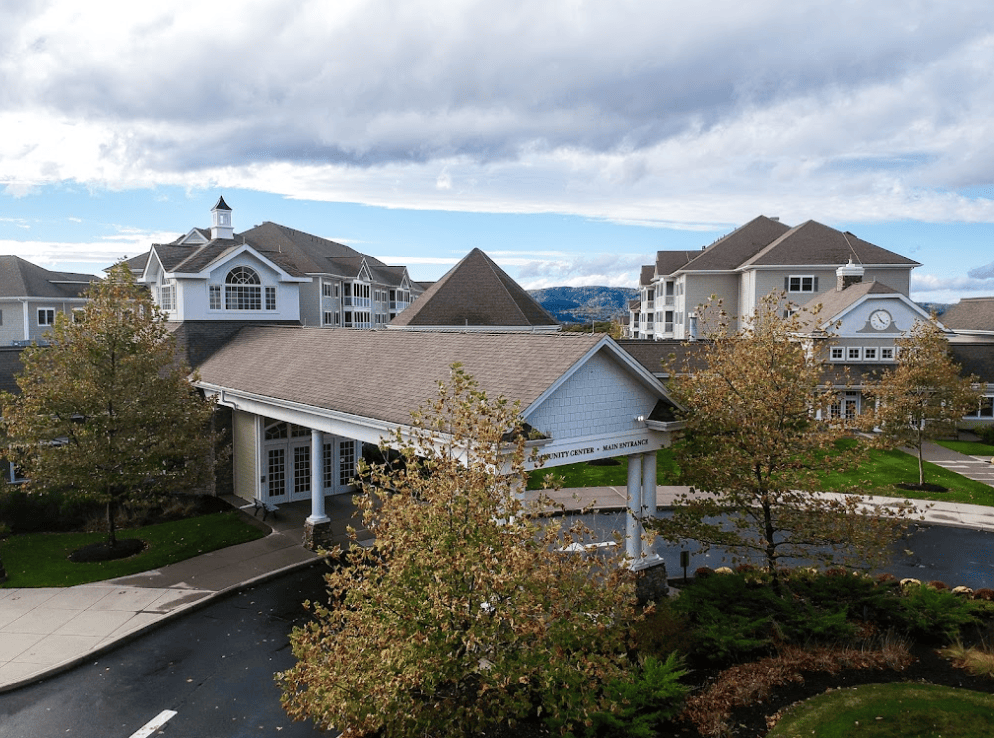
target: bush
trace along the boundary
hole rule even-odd
[[[918,637],[940,639],[950,643],[958,638],[962,629],[966,626],[976,622],[970,602],[946,590],[941,590],[919,585],[907,587],[900,601],[900,612],[904,625],[910,634]]]
[[[790,591],[797,596],[808,601],[816,608],[829,610],[844,607],[852,617],[884,624],[892,623],[898,620],[898,602],[892,593],[892,586],[880,586],[871,578],[865,576],[848,574],[844,575],[828,573],[823,575],[791,575],[788,584]],[[891,575],[890,580],[897,582]]]
[[[990,445],[994,445],[994,425],[983,425],[985,426],[974,428],[973,430],[982,441]]]
[[[712,662],[732,662],[768,653],[776,646],[785,643],[830,642],[850,637],[855,630],[847,621],[847,608],[845,604],[834,603],[827,597],[818,607],[807,599],[787,593],[782,597],[778,596],[771,586],[752,586],[743,575],[729,575],[706,578],[680,594],[674,604],[674,611],[685,616],[692,627],[691,639],[695,653]]]
[[[83,529],[88,518],[100,513],[101,506],[83,501],[67,499],[66,495],[60,493],[40,494],[29,494],[22,489],[13,486],[0,494],[0,518],[7,523],[12,533],[17,534],[41,532],[67,532]]]
[[[666,599],[656,603],[653,610],[632,624],[635,651],[643,657],[654,656],[660,657],[677,649],[686,654],[688,643],[688,625],[686,617],[676,612],[671,600]]]
[[[592,724],[586,728],[586,735],[591,738],[651,738],[657,735],[655,728],[657,724],[676,717],[690,688],[679,681],[687,672],[682,666],[682,661],[674,651],[664,661],[648,655],[642,662],[641,668],[634,678],[614,680],[605,686],[605,695],[615,707],[615,712],[596,712],[591,715]]]

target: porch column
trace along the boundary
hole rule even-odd
[[[654,451],[643,454],[642,467],[642,501],[640,518],[655,517],[656,513],[657,461],[657,452]]]
[[[311,440],[311,514],[306,521],[312,525],[326,523],[330,520],[325,513],[325,504],[323,484],[324,479],[323,466],[324,457],[323,452],[323,433],[317,430],[311,429]]]
[[[643,454],[628,455],[626,533],[626,554],[631,561],[630,565],[634,565],[640,560],[642,551],[641,526],[636,518],[641,512],[642,502]]]

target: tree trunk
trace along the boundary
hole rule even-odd
[[[766,549],[765,553],[767,561],[767,566],[771,576],[771,583],[774,591],[778,596],[781,595],[781,585],[776,564],[776,549],[774,541],[775,532],[772,519],[772,508],[770,503],[768,497],[764,495],[762,505],[764,520],[764,533],[766,540]]]
[[[114,501],[112,499],[107,501],[106,511],[106,515],[108,530],[108,542],[112,547],[116,545],[115,516]]]

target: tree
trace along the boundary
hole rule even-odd
[[[352,546],[328,576],[329,604],[309,603],[315,620],[290,635],[297,665],[277,675],[285,708],[294,719],[312,718],[320,727],[340,730],[346,736],[450,736],[474,734],[482,728],[537,715],[565,724],[582,724],[595,709],[613,709],[601,686],[628,673],[627,646],[635,610],[634,583],[619,557],[594,560],[562,549],[585,538],[581,528],[561,531],[552,519],[543,527],[536,510],[520,502],[526,443],[516,405],[488,397],[457,365],[448,384],[440,383],[438,398],[414,415],[412,435],[393,437],[404,463],[366,469],[360,505],[367,525],[377,534],[374,549]]]
[[[120,263],[111,269],[107,279],[90,287],[86,307],[72,316],[59,313],[44,345],[32,345],[21,354],[24,367],[17,379],[20,395],[3,397],[5,429],[13,458],[28,478],[28,490],[40,493],[58,490],[105,506],[109,546],[116,545],[115,512],[121,503],[164,493],[194,490],[206,483],[211,472],[209,454],[215,439],[207,428],[214,403],[201,397],[188,381],[189,369],[179,361],[163,315],[153,303],[147,290],[136,284],[128,268]]]
[[[678,501],[672,517],[649,524],[669,541],[696,540],[706,547],[717,545],[728,548],[735,556],[760,555],[772,576],[775,589],[780,589],[778,562],[787,557],[870,565],[886,554],[888,542],[897,538],[906,510],[894,510],[895,517],[871,517],[857,494],[837,499],[818,494],[820,473],[854,468],[862,458],[861,446],[846,442],[845,418],[831,417],[837,394],[825,380],[821,349],[811,343],[800,343],[802,312],[783,317],[783,295],[774,293],[764,298],[734,334],[719,301],[707,306],[698,359],[704,365],[695,371],[673,369],[670,389],[675,400],[684,408],[685,436],[673,449],[683,480],[694,489]]]
[[[966,414],[978,408],[982,395],[975,377],[961,377],[961,367],[951,358],[947,337],[935,321],[917,321],[910,332],[898,339],[896,365],[883,373],[879,381],[868,383],[864,392],[875,401],[874,411],[863,414],[866,428],[879,428],[881,441],[891,446],[904,445],[917,451],[920,487],[925,484],[922,448],[926,441],[954,434],[958,424]]]

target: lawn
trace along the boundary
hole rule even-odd
[[[550,473],[562,479],[562,488],[570,488],[616,486],[627,487],[627,457],[619,456],[612,459],[616,464],[605,465],[583,462],[542,469],[529,475],[528,490],[544,489],[543,478]],[[657,452],[657,484],[666,486],[680,484],[677,480],[678,473],[671,449],[662,449]]]
[[[133,529],[118,530],[117,539],[138,538],[147,542],[146,549],[133,557],[112,561],[88,563],[72,563],[67,556],[78,548],[106,539],[106,533],[39,533],[11,536],[0,545],[0,556],[9,578],[1,587],[67,587],[151,570],[207,552],[256,539],[265,535],[261,529],[245,522],[235,511],[200,516]]]
[[[798,738],[816,735],[825,738],[846,738],[853,735],[862,738],[902,738],[906,736],[941,736],[945,738],[985,738],[994,734],[994,695],[933,685],[892,683],[868,685],[825,693],[801,704],[789,711],[766,738]]]
[[[946,448],[966,455],[986,457],[994,457],[994,446],[980,442],[976,442],[945,440],[936,441],[937,444]]]
[[[918,463],[915,457],[898,450],[886,451],[871,449],[866,463],[856,470],[843,474],[836,473],[823,476],[824,487],[822,491],[842,491],[854,485],[861,494],[955,502],[989,506],[994,506],[994,487],[972,480],[928,462],[924,464],[926,482],[946,487],[948,492],[927,492],[901,489],[895,486],[900,483],[918,483]]]
[[[899,489],[897,483],[918,483],[917,458],[898,450],[883,451],[874,449],[869,451],[867,461],[860,468],[844,474],[836,473],[823,475],[823,491],[845,491],[854,487],[862,494],[967,503],[994,507],[994,487],[967,478],[929,462],[925,463],[925,481],[946,487],[949,491],[941,493]],[[530,475],[528,489],[539,489],[543,487],[542,479],[545,474],[551,473],[561,478],[563,488],[610,486],[627,487],[627,470],[626,457],[617,457],[618,465],[602,466],[583,462],[546,469]],[[661,449],[657,454],[657,485],[680,485],[679,475],[671,449]]]

